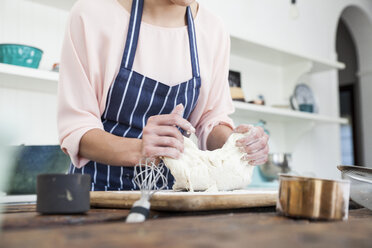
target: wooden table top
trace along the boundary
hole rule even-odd
[[[3,222],[3,229],[0,238],[0,247],[49,247],[165,247],[277,247],[339,247],[372,247],[372,211],[365,209],[349,210],[349,221],[332,222],[300,220],[291,219],[277,215],[274,208],[259,208],[225,211],[186,213],[152,212],[151,219],[143,223],[135,224],[126,224],[124,221],[129,211],[124,209],[91,209],[86,215],[50,215],[44,216],[36,214],[34,205],[15,205],[6,207]]]

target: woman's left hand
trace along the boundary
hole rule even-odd
[[[263,164],[267,161],[268,157],[269,149],[268,144],[269,136],[264,132],[263,128],[259,127],[255,127],[251,125],[247,125],[243,124],[234,129],[234,132],[239,133],[245,133],[249,132],[251,133],[247,136],[238,140],[237,140],[236,144],[241,150],[245,152],[244,159],[248,161],[250,165],[259,165]]]

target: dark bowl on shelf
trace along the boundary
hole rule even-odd
[[[43,146],[13,146],[15,157],[13,173],[10,175],[9,182],[6,193],[9,194],[36,194],[36,180],[38,174],[53,173],[65,173],[67,172],[70,161],[69,157],[63,153],[58,145],[47,145]]]

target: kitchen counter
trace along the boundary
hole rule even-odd
[[[187,213],[152,212],[149,220],[144,223],[136,224],[125,224],[124,220],[129,211],[124,209],[92,209],[85,215],[51,215],[43,216],[35,213],[35,205],[9,205],[5,207],[2,233],[0,237],[0,247],[77,247],[178,247],[274,247],[278,248],[301,247],[372,247],[372,211],[362,208],[349,211],[349,220],[345,222],[335,222],[313,221],[291,219],[276,215],[274,207],[244,209],[240,210]]]

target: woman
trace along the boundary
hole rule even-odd
[[[123,190],[136,189],[133,179],[133,166],[139,162],[141,158],[157,158],[161,156],[179,158],[183,150],[183,136],[180,131],[190,133],[195,131],[201,148],[213,150],[222,146],[233,131],[233,124],[228,115],[234,112],[227,81],[229,65],[229,36],[218,19],[193,0],[80,0],[72,9],[67,28],[62,52],[59,91],[58,123],[61,147],[72,159],[70,173],[86,173],[92,176],[92,190]],[[241,149],[247,153],[245,157],[253,165],[264,163],[267,158],[268,148],[267,144],[268,138],[261,128],[257,128],[253,135],[237,142]],[[246,132],[250,128],[247,124],[235,128],[235,132]],[[169,187],[173,184],[173,177],[167,172]]]

